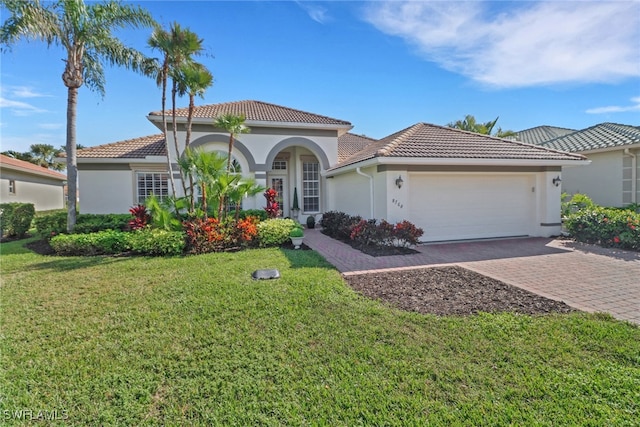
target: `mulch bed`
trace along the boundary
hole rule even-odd
[[[55,255],[55,251],[53,249],[50,245],[48,240],[44,239],[43,240],[39,240],[31,242],[26,244],[25,247],[34,252],[41,255]]]
[[[352,247],[353,248],[373,257],[387,256],[400,255],[408,255],[418,253],[418,251],[410,248],[404,247],[376,246],[359,245],[352,240],[348,239],[339,239],[335,237],[327,235],[323,229],[321,232],[326,235],[333,239],[340,241]]]
[[[396,271],[346,276],[345,279],[351,287],[365,296],[386,302],[400,309],[427,314],[443,315],[469,315],[485,312],[495,313],[502,312],[513,312],[524,314],[570,313],[576,310],[562,302],[549,299],[460,267],[454,266]]]

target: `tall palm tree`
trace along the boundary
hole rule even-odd
[[[214,121],[213,125],[217,128],[223,129],[229,133],[230,137],[228,147],[227,168],[227,172],[231,173],[232,152],[234,143],[235,135],[250,133],[250,128],[245,125],[246,118],[244,114],[239,115],[229,114],[224,114],[224,115],[217,117]]]
[[[188,29],[183,29],[179,24],[174,22],[167,31],[157,26],[148,42],[149,46],[163,53],[162,65],[156,79],[157,83],[162,86],[162,101],[163,133],[165,137],[165,143],[168,144],[167,134],[168,130],[166,118],[166,92],[169,78],[171,79],[172,123],[172,130],[176,155],[179,159],[181,154],[179,148],[177,134],[176,111],[176,98],[180,90],[180,81],[183,68],[193,63],[193,57],[202,53],[203,49],[203,41],[193,32]],[[182,178],[182,189],[186,194],[186,183]],[[171,174],[171,160],[168,155],[168,167]],[[172,179],[173,190],[175,195],[175,183]]]
[[[68,181],[68,206],[67,229],[70,233],[75,226],[76,220],[77,180],[76,129],[78,90],[83,84],[104,96],[105,90],[104,63],[121,66],[141,72],[147,71],[150,61],[140,52],[125,45],[111,33],[117,29],[128,28],[151,27],[155,22],[148,12],[140,7],[122,4],[112,0],[102,3],[85,4],[84,0],[60,0],[54,3],[44,3],[39,0],[28,1],[14,0],[0,0],[10,15],[0,28],[0,45],[9,46],[21,39],[45,41],[48,45],[62,46],[66,54],[65,64],[62,80],[68,90],[67,99],[66,161]]]

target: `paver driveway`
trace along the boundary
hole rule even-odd
[[[305,234],[305,244],[319,252],[343,274],[359,274],[373,270],[419,268],[439,265],[456,264],[482,274],[556,300],[560,300],[573,307],[587,312],[607,312],[619,319],[640,324],[640,253],[604,248],[581,244],[568,240],[544,238],[526,238],[420,245],[418,254],[399,256],[373,257],[362,253],[343,243],[330,238],[315,230],[307,230]]]

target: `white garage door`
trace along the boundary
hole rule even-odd
[[[511,175],[469,174],[439,174],[415,173],[409,175],[409,220],[424,230],[421,241],[435,241],[520,236],[529,236],[534,216],[534,177],[530,175],[515,174]]]

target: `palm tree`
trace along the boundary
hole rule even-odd
[[[228,147],[227,168],[227,172],[231,173],[232,152],[234,143],[235,135],[240,134],[246,134],[252,130],[244,124],[246,119],[245,115],[224,114],[224,115],[217,117],[214,121],[213,125],[217,128],[223,129],[229,133],[230,137]]]
[[[203,65],[199,63],[190,63],[182,66],[178,71],[178,95],[183,95],[188,94],[189,98],[189,103],[187,121],[185,144],[185,148],[189,146],[191,137],[193,114],[195,107],[195,96],[203,98],[205,92],[213,83],[213,76],[209,70]]]
[[[162,88],[162,101],[163,133],[165,137],[165,141],[168,145],[166,113],[166,97],[167,81],[171,77],[172,123],[172,130],[176,155],[179,159],[181,154],[178,146],[176,115],[176,97],[179,93],[181,76],[187,66],[193,64],[193,56],[198,55],[203,51],[202,40],[193,32],[188,29],[183,29],[179,24],[174,22],[170,25],[169,32],[157,26],[148,42],[149,46],[163,53],[162,65],[157,75],[156,81]],[[170,155],[167,160],[170,174],[172,173]],[[186,182],[182,179],[183,190],[186,195]],[[175,195],[175,183],[172,178],[172,188]],[[167,153],[170,149],[167,144]]]
[[[464,119],[453,122],[447,124],[448,127],[459,129],[471,132],[487,135],[492,135],[492,132],[499,118],[498,116],[495,120],[484,123],[478,123],[473,115],[466,115]],[[511,130],[503,131],[500,127],[493,136],[501,138],[506,138],[517,134]]]
[[[70,202],[68,206],[67,229],[70,233],[75,228],[77,189],[76,126],[78,89],[84,84],[104,96],[105,89],[104,63],[119,65],[140,72],[147,72],[150,60],[138,51],[126,46],[111,33],[116,29],[129,28],[150,27],[155,23],[150,14],[140,7],[121,4],[112,0],[102,3],[85,4],[84,0],[63,0],[49,4],[44,4],[39,1],[0,0],[11,16],[0,26],[0,45],[9,46],[21,39],[45,41],[48,45],[62,46],[66,54],[65,66],[62,78],[64,85],[68,88],[67,105],[66,162],[68,181],[68,195]]]
[[[265,190],[265,187],[258,185],[256,181],[252,178],[246,178],[237,181],[228,192],[228,200],[235,205],[235,220],[238,221],[242,200],[245,198],[261,193]]]
[[[210,197],[208,189],[216,193],[212,196],[220,197],[217,189],[219,186],[218,182],[223,175],[225,158],[216,152],[206,152],[200,149],[194,151],[190,148],[186,148],[183,154],[178,161],[181,168],[188,177],[200,186],[202,199],[202,207],[205,219],[208,217],[208,200]],[[191,213],[195,212],[195,196],[192,192],[189,196],[190,199]]]
[[[60,156],[65,149],[57,149],[53,146],[48,144],[32,144],[30,148],[33,160],[32,162],[41,166],[58,171],[62,171],[65,167],[63,163],[56,161],[56,158]]]

